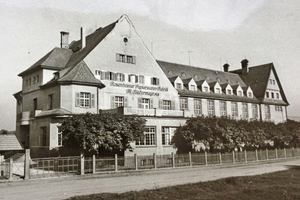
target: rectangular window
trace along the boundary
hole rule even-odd
[[[76,93],[75,102],[75,106],[77,107],[90,108],[94,108],[95,106],[95,95],[90,93],[84,92],[79,92],[81,93]]]
[[[243,119],[247,119],[248,117],[248,104],[247,103],[243,103],[242,106],[242,115]]]
[[[220,115],[222,116],[226,116],[227,114],[226,102],[224,101],[220,101]]]
[[[120,81],[121,82],[125,81],[125,75],[121,73],[117,73],[116,76],[116,81]]]
[[[28,79],[26,79],[26,84],[24,85],[28,86]]]
[[[176,88],[178,89],[182,89],[181,84],[182,83],[176,83]]]
[[[257,104],[252,104],[252,114],[253,118],[258,119],[258,108]]]
[[[170,144],[173,136],[176,129],[175,127],[162,127],[162,145],[172,145]]]
[[[144,76],[143,75],[139,75],[139,82],[140,84],[144,84]]]
[[[203,92],[208,92],[208,87],[206,86],[203,87]]]
[[[58,133],[58,146],[62,146],[63,145],[62,138],[62,133]]]
[[[37,98],[35,98],[34,100],[33,98],[33,103],[34,111],[37,110]]]
[[[31,78],[29,78],[29,85],[31,85]]]
[[[36,80],[37,84],[39,81],[39,75],[37,75]]]
[[[272,91],[271,96],[273,99],[274,97],[274,93]]]
[[[128,55],[120,54],[116,54],[116,59],[118,62],[122,62],[126,63],[135,64],[136,62],[136,60],[135,62],[136,58],[137,57]]]
[[[198,116],[202,115],[202,100],[200,99],[194,99],[194,113],[197,117]]]
[[[277,100],[278,99],[280,98],[279,93],[276,93]]]
[[[231,95],[232,93],[230,89],[228,89],[227,92],[228,95]]]
[[[151,84],[154,85],[159,85],[159,79],[155,77],[152,77],[151,80]]]
[[[186,98],[180,98],[180,110],[188,110],[188,99]]]
[[[231,104],[232,113],[232,117],[235,118],[239,117],[238,116],[238,107],[237,103],[233,102]]]
[[[215,115],[214,101],[213,100],[209,100],[207,101],[208,105],[208,115]]]
[[[248,97],[252,97],[252,93],[250,92],[248,92]]]
[[[171,101],[167,100],[163,100],[162,103],[162,109],[165,110],[171,110]]]
[[[275,80],[273,80],[273,85],[275,85]]]
[[[238,91],[238,96],[243,96],[243,95],[242,91]]]
[[[40,140],[40,146],[47,146],[47,127],[41,127]]]
[[[272,79],[268,80],[270,81],[270,84],[272,84]]]
[[[216,88],[215,94],[216,92],[216,94],[220,94],[220,88]]]
[[[112,97],[112,108],[117,108],[123,106],[124,106],[124,97],[120,96],[116,96]]]
[[[155,139],[155,127],[146,127],[145,129],[144,136],[144,140],[142,141],[136,141],[136,145],[154,145],[156,144]]]
[[[270,106],[269,105],[265,105],[265,118],[266,120],[270,120],[271,119],[270,112]]]
[[[269,92],[266,92],[266,98],[269,98]]]
[[[36,77],[33,77],[33,83],[36,83]]]
[[[121,62],[125,62],[125,55],[123,54],[117,54],[117,61]]]
[[[191,85],[190,88],[191,91],[196,91],[195,86],[196,85]]]
[[[53,94],[49,94],[51,95],[48,95],[48,110],[52,110],[53,108]]]

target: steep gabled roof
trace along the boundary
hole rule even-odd
[[[207,80],[205,78],[209,77],[209,82],[213,82],[218,81],[220,85],[221,84],[228,83],[230,80],[230,84],[235,84],[240,83],[241,86],[246,86],[246,85],[243,81],[239,75],[231,73],[201,68],[195,67],[179,64],[171,63],[163,61],[157,61],[157,62],[167,77],[171,77],[178,76],[183,79],[194,78],[195,81],[198,85],[197,81]],[[186,77],[182,77],[182,76],[183,71],[186,75]],[[173,74],[171,75],[167,72],[172,71]],[[197,79],[196,80],[195,75],[197,75]]]
[[[0,134],[0,151],[4,151],[17,150],[23,150],[23,148],[20,144],[15,134],[7,133],[9,134]]]
[[[273,63],[270,63],[266,64],[257,66],[249,67],[249,70],[247,74],[242,74],[242,70],[241,69],[232,71],[230,72],[240,75],[243,80],[246,84],[250,86],[254,94],[261,102],[270,103],[272,103],[270,101],[273,103],[283,104],[287,105],[289,104],[286,98],[284,93]],[[268,84],[271,71],[273,71],[275,77],[278,84],[283,101],[275,100],[270,100],[265,99],[265,94]]]
[[[75,66],[81,61],[98,45],[113,29],[118,21],[115,22],[103,28],[100,28],[98,29],[94,32],[86,37],[86,46],[82,49],[81,50],[82,44],[81,40],[76,41],[71,44],[69,48],[73,50],[71,51],[74,51],[73,55],[71,57],[65,67],[67,67],[66,68]]]
[[[72,54],[73,53],[72,50],[64,48],[58,48],[56,47],[48,53],[38,61],[30,67],[24,71],[19,74],[18,76],[23,76],[36,70],[42,68],[48,69],[59,70],[65,67],[65,65],[68,61]]]

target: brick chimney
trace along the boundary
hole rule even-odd
[[[69,37],[69,33],[67,32],[61,31],[60,34],[61,34],[61,38],[60,47],[63,48],[68,48],[69,46],[69,42],[68,41]]]
[[[245,59],[241,61],[242,69],[242,75],[246,75],[248,72],[248,62],[250,62],[246,59]]]
[[[82,50],[86,45],[86,40],[85,31],[83,27],[81,27],[81,32],[80,30],[81,36],[81,45],[82,43],[81,48]]]
[[[223,65],[224,72],[229,72],[229,66],[231,66],[227,63]]]

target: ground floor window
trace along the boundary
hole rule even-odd
[[[213,100],[209,100],[207,101],[208,109],[208,115],[215,115],[214,101]]]
[[[271,118],[270,113],[270,106],[269,105],[265,105],[265,119],[268,120]]]
[[[41,127],[40,138],[39,137],[40,146],[47,146],[47,127]]]
[[[188,99],[186,98],[180,98],[180,110],[188,110]]]
[[[170,145],[172,138],[176,129],[175,127],[162,127],[162,145]]]
[[[153,99],[143,98],[138,98],[138,108],[145,109],[153,109]]]
[[[243,103],[242,106],[242,113],[243,119],[247,119],[248,117],[248,104],[247,103]]]
[[[257,104],[252,104],[252,114],[253,118],[257,119],[258,117],[258,108]]]
[[[155,139],[156,132],[155,127],[146,127],[146,129],[144,133],[144,140],[142,141],[136,141],[136,145],[154,145],[156,144]]]
[[[127,105],[127,98],[122,96],[112,96],[111,99],[111,104],[112,108],[116,108],[124,106],[126,107]]]

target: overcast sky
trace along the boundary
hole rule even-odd
[[[300,94],[297,87],[300,83],[300,39],[300,1],[296,0],[189,0],[182,1],[174,0],[160,0],[154,1],[142,0],[28,0],[0,0],[0,58],[1,64],[0,83],[1,87],[0,110],[0,129],[15,130],[15,123],[16,103],[13,94],[21,90],[21,78],[16,75],[29,67],[55,47],[60,46],[60,31],[70,31],[70,41],[79,39],[79,29],[83,26],[88,34],[99,27],[105,26],[117,20],[123,14],[127,14],[131,20],[144,43],[150,50],[152,45],[153,54],[156,59],[172,62],[193,65],[199,67],[220,70],[223,64],[230,63],[230,70],[240,68],[240,61],[247,57],[250,66],[258,65],[273,62],[290,105],[288,109],[288,115],[295,116],[300,116]],[[189,59],[188,51],[192,51]]]

